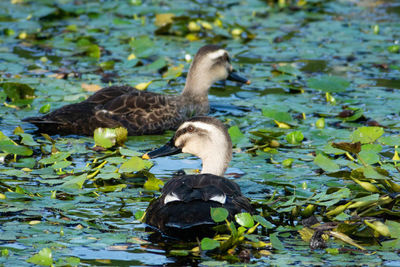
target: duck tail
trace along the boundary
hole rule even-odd
[[[22,121],[31,123],[36,125],[41,124],[64,124],[61,122],[57,121],[49,120],[44,117],[28,117],[23,119],[22,120]]]

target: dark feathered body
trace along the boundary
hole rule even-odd
[[[202,236],[212,234],[211,227],[217,224],[212,220],[210,212],[211,207],[223,207],[229,211],[229,220],[234,220],[234,215],[238,213],[245,212],[253,213],[254,211],[248,199],[242,195],[239,186],[235,183],[223,177],[210,174],[201,174],[197,175],[187,175],[175,177],[166,183],[162,191],[162,195],[151,202],[146,212],[145,223],[161,230],[164,234],[183,237],[194,236]],[[171,201],[165,204],[165,197],[175,195],[181,201]],[[216,196],[226,196],[225,204],[211,199]]]
[[[194,116],[205,115],[209,112],[208,90],[215,81],[228,79],[249,84],[248,80],[236,74],[230,63],[228,53],[216,45],[206,45],[199,49],[190,67],[185,85],[181,95],[163,95],[145,91],[141,91],[129,86],[112,86],[104,88],[82,102],[64,106],[44,116],[27,118],[23,120],[34,124],[38,127],[38,131],[50,134],[67,134],[92,135],[95,129],[101,127],[113,128],[121,126],[127,129],[129,135],[158,134],[166,130],[174,130],[184,121]]]
[[[53,134],[59,134],[64,135],[69,134],[92,135],[94,130],[99,127],[115,128],[121,126],[127,129],[129,135],[158,134],[166,130],[175,130],[183,121],[194,116],[207,114],[209,110],[209,106],[207,97],[179,95],[163,95],[145,91],[141,91],[129,86],[111,86],[102,89],[91,96],[86,100],[79,103],[67,105],[41,117],[31,117],[23,120],[34,124],[39,128],[38,131]]]

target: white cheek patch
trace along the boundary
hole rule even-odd
[[[221,203],[221,204],[225,204],[226,200],[226,196],[225,194],[223,195],[216,195],[210,198],[210,200]]]
[[[178,201],[182,201],[181,200],[176,194],[172,192],[173,193],[168,194],[164,199],[164,205],[165,205],[170,202]]]
[[[214,60],[218,58],[223,56],[226,52],[227,54],[227,51],[223,49],[219,49],[219,50],[212,52],[206,55],[211,59]]]

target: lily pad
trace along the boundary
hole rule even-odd
[[[39,251],[39,252],[28,259],[27,262],[43,266],[51,266],[53,263],[52,252],[50,248],[43,248],[43,249]]]
[[[145,169],[149,169],[154,164],[150,161],[141,159],[140,157],[132,157],[132,158],[122,164],[119,170],[120,173],[129,172],[137,172]]]
[[[212,250],[219,247],[220,245],[221,244],[217,241],[213,239],[207,238],[208,237],[201,239],[201,249],[204,250]]]
[[[314,162],[314,163],[325,171],[328,172],[334,172],[339,170],[340,168],[338,164],[336,162],[321,154],[319,154],[315,157]]]
[[[240,214],[236,214],[235,217],[236,222],[245,227],[249,228],[253,226],[254,226],[254,221],[252,216],[248,213],[238,213]]]
[[[218,223],[223,221],[228,217],[229,213],[225,208],[211,208],[211,216],[214,221]]]
[[[350,82],[343,78],[338,76],[334,76],[324,75],[318,78],[311,78],[307,80],[307,84],[310,88],[326,92],[344,92],[349,87],[350,83]]]
[[[379,127],[360,127],[352,133],[351,138],[353,142],[361,142],[362,144],[371,143],[373,142],[383,135],[384,131],[383,128]]]

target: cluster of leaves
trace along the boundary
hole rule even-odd
[[[61,259],[60,259],[56,262],[54,262],[51,249],[49,248],[44,248],[39,251],[39,252],[28,259],[27,262],[42,266],[79,266],[80,262],[80,259],[76,257],[68,257]]]
[[[354,128],[367,123],[367,115],[385,125],[386,135],[398,126],[398,94],[390,88],[399,88],[398,75],[399,49],[396,34],[397,13],[389,13],[397,3],[379,2],[369,4],[375,8],[365,9],[363,1],[281,0],[250,0],[245,3],[234,1],[195,2],[181,1],[55,1],[0,1],[2,28],[1,32],[0,101],[2,131],[11,138],[1,136],[1,181],[0,185],[2,260],[19,262],[44,248],[49,247],[55,259],[76,243],[90,248],[90,242],[113,244],[127,241],[114,232],[127,230],[123,235],[135,234],[144,235],[142,227],[136,228],[127,211],[119,206],[133,202],[133,209],[145,209],[148,198],[143,201],[142,178],[138,190],[132,190],[129,172],[121,172],[122,165],[130,156],[132,160],[126,170],[133,170],[142,163],[134,152],[125,148],[92,151],[93,139],[57,138],[51,140],[21,132],[11,133],[21,118],[48,112],[53,107],[84,99],[89,91],[94,91],[111,82],[135,84],[143,80],[137,87],[144,89],[153,81],[151,90],[163,90],[169,80],[182,75],[184,61],[180,49],[192,55],[203,42],[187,43],[188,39],[223,44],[236,58],[235,67],[242,67],[253,83],[241,90],[228,84],[223,92],[216,85],[210,93],[232,103],[250,108],[243,118],[233,118],[240,127],[251,129],[251,134],[241,132],[236,125],[230,129],[233,142],[240,148],[249,147],[250,153],[236,153],[234,167],[248,173],[237,180],[246,194],[255,201],[265,218],[277,226],[269,236],[272,247],[279,250],[278,235],[286,247],[296,246],[296,257],[291,257],[293,250],[276,251],[267,258],[269,265],[286,265],[293,258],[298,262],[320,261],[320,254],[299,248],[298,233],[300,220],[315,215],[322,225],[307,223],[301,235],[316,248],[330,236],[355,244],[369,245],[382,240],[385,248],[398,247],[397,159],[395,145],[380,137],[371,143],[361,143],[361,151],[353,138],[345,141],[352,146],[332,145],[325,147],[327,140],[339,142]],[[152,244],[149,248],[137,247],[130,254],[143,263],[161,255],[152,248],[160,244]],[[49,246],[59,230],[52,229],[60,223],[66,224],[65,233],[74,228],[68,239],[61,239]],[[382,247],[376,247],[378,253],[359,256],[368,263],[391,258],[381,255]],[[127,144],[134,150],[149,146],[153,139],[147,136]],[[184,81],[169,82],[169,90],[181,90]],[[26,245],[21,252],[7,246],[13,242]],[[355,261],[357,253],[349,253],[338,260]],[[48,263],[57,261],[47,261],[49,253],[47,249],[40,253]],[[172,168],[160,165],[168,178]],[[256,237],[263,242],[267,242],[265,232]],[[348,82],[342,82],[344,75],[353,84],[348,91]],[[161,186],[155,180],[150,189],[157,189]],[[254,248],[249,244],[238,243],[238,247]],[[138,176],[147,177],[144,168]],[[81,233],[77,228],[81,225],[86,228]],[[73,259],[63,265],[75,265]],[[219,258],[212,250],[208,255]],[[263,258],[253,260],[262,264]],[[26,223],[41,220],[40,224]],[[323,91],[323,95],[309,89]],[[152,256],[144,258],[142,252]],[[84,87],[82,82],[93,84]]]
[[[228,221],[229,212],[224,208],[210,208],[211,217],[218,226],[214,226],[214,230],[217,234],[212,238],[204,237],[199,241],[198,245],[190,250],[184,249],[172,249],[169,253],[175,256],[186,256],[190,254],[198,256],[200,252],[207,252],[208,254],[221,260],[227,260],[232,262],[243,261],[248,261],[251,256],[247,254],[243,259],[242,251],[246,251],[249,249],[257,249],[260,255],[270,255],[269,249],[272,247],[277,248],[283,248],[282,244],[275,234],[271,234],[270,237],[271,243],[266,243],[260,238],[263,237],[256,232],[264,231],[275,227],[263,217],[259,215],[252,215],[249,213],[240,213],[236,214],[233,221]],[[138,211],[135,215],[138,220],[142,219],[145,213]]]
[[[261,215],[252,215],[248,213],[240,213],[235,215],[235,221],[233,222],[227,220],[229,214],[227,210],[223,208],[211,208],[211,218],[217,223],[225,222],[227,224],[216,226],[220,229],[225,228],[229,229],[230,234],[226,235],[216,235],[213,239],[206,237],[201,240],[200,247],[196,247],[191,251],[198,251],[200,248],[204,251],[217,249],[219,250],[214,252],[221,256],[225,254],[234,255],[239,246],[241,251],[245,245],[252,248],[262,248],[268,246],[268,244],[260,240],[258,235],[253,235],[259,225],[260,225],[266,229],[272,229],[273,225],[267,221]],[[238,229],[236,225],[239,225]]]
[[[233,37],[241,38],[249,40],[254,38],[256,36],[245,27],[236,23],[232,24],[228,23],[228,20],[225,20],[221,14],[217,12],[216,16],[212,17],[194,19],[186,16],[178,16],[173,13],[165,13],[157,14],[155,18],[155,25],[159,27],[155,32],[156,34],[163,35],[171,35],[182,36],[191,41],[200,40],[198,39],[208,37],[214,39],[224,39]]]
[[[101,191],[112,191],[121,190],[126,187],[126,184],[118,181],[122,177],[147,177],[147,181],[143,186],[147,189],[159,189],[163,182],[147,171],[152,167],[151,161],[147,161],[140,158],[141,153],[126,148],[120,147],[116,150],[105,150],[113,144],[117,144],[126,139],[126,129],[107,129],[96,131],[95,136],[95,143],[105,146],[101,148],[96,147],[90,148],[88,143],[78,140],[71,150],[71,144],[64,144],[57,142],[47,134],[42,134],[42,138],[37,138],[30,134],[26,133],[18,126],[14,131],[16,139],[14,140],[6,136],[0,131],[0,150],[3,161],[13,168],[9,168],[2,170],[8,174],[18,176],[22,172],[26,176],[36,176],[42,184],[56,185],[60,188],[82,188],[85,183],[90,184]],[[93,157],[91,162],[81,166],[73,160],[74,154],[87,153],[94,150],[97,151],[103,151],[103,155],[97,157]]]
[[[321,172],[329,176],[337,177],[343,180],[343,185],[331,186],[324,190],[311,192],[305,188],[301,189],[286,188],[286,196],[280,195],[274,197],[261,203],[264,216],[280,217],[280,221],[272,221],[279,226],[283,217],[290,221],[297,222],[310,217],[314,219],[313,223],[307,224],[300,232],[305,241],[309,242],[312,248],[322,248],[326,246],[322,237],[324,233],[364,250],[362,246],[358,245],[357,241],[370,245],[381,244],[385,248],[394,247],[399,248],[400,242],[398,231],[400,225],[397,221],[400,215],[399,197],[400,189],[400,179],[398,165],[399,158],[397,148],[400,144],[400,135],[389,135],[383,136],[384,130],[380,127],[359,127],[350,136],[351,142],[340,142],[327,144],[314,158],[314,164],[320,167]]]

